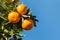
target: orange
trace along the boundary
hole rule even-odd
[[[17,2],[19,2],[19,0],[14,0]]]
[[[17,6],[17,12],[18,12],[22,15],[26,14],[27,10],[27,8],[25,4],[21,4]]]
[[[19,22],[20,19],[20,15],[16,12],[10,12],[8,15],[8,20],[13,23],[15,23]]]
[[[22,23],[22,28],[26,30],[30,30],[34,25],[33,21],[30,19],[25,19]]]
[[[11,4],[14,0],[9,0],[9,1]],[[17,2],[19,2],[19,0],[15,0]]]
[[[11,3],[15,0],[9,0],[10,4]]]

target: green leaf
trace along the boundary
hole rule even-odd
[[[13,39],[16,40],[17,40],[17,39],[16,35],[13,35]]]
[[[14,34],[14,30],[12,29],[8,32],[12,35]]]
[[[3,26],[8,30],[11,31],[12,28],[13,30],[13,24],[11,23],[8,24]]]
[[[34,23],[34,27],[36,27],[36,23],[37,22],[33,21]]]
[[[23,34],[16,33],[17,36],[22,37],[25,35]]]
[[[24,15],[28,15],[31,9],[32,8],[28,8],[27,11],[28,12]]]
[[[8,30],[6,29],[3,30],[5,31],[3,32],[8,33]]]
[[[8,20],[4,17],[2,17],[6,14],[0,14],[0,18],[2,18],[2,19],[7,21]]]
[[[36,18],[36,16],[32,16],[35,18]]]
[[[15,33],[18,33],[22,31],[22,29],[17,26],[21,26],[18,24],[13,24],[14,29],[13,27],[13,29]]]
[[[35,21],[39,22],[38,18],[37,20],[36,18]]]

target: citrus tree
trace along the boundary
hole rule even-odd
[[[34,17],[30,11],[32,9],[28,8],[29,7],[22,3],[19,4],[20,0],[0,0],[0,40],[22,40],[22,37],[25,35],[19,33],[22,32],[24,30],[30,30],[34,27],[32,26],[36,26],[36,20],[38,23],[38,20],[37,20],[35,15]],[[12,38],[9,37],[13,36],[12,37]],[[16,37],[19,36],[19,38]]]

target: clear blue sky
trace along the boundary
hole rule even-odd
[[[34,16],[35,14],[39,20],[38,24],[37,22],[37,27],[32,29],[33,30],[27,31],[23,31],[23,34],[25,34],[25,37],[23,37],[23,40],[60,40],[60,0],[21,0],[21,2],[25,3],[28,7],[32,8],[32,12]]]

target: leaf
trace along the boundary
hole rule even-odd
[[[19,26],[21,26],[20,23],[16,23],[18,24],[13,24],[14,29],[13,27],[13,29],[15,33],[18,33],[22,31],[22,28]]]
[[[12,35],[14,34],[14,30],[12,29],[8,32]]]
[[[36,18],[35,21],[39,22],[38,18],[37,20]]]
[[[7,19],[0,15],[0,18],[4,19],[2,20],[7,20]]]
[[[8,30],[8,31],[12,31],[10,30],[14,28],[11,27],[13,27],[12,23],[8,23],[10,24],[4,25],[4,28]]]
[[[0,26],[3,21],[2,17],[1,19],[0,17]]]
[[[16,34],[17,36],[22,37],[25,35],[17,33]]]
[[[36,18],[36,16],[32,16],[35,18]]]
[[[0,12],[3,12],[4,10],[0,5]]]
[[[16,35],[13,35],[13,39],[16,40],[17,40],[17,39]]]
[[[5,33],[4,36],[6,37],[10,37],[12,36],[8,33]]]
[[[24,15],[27,15],[30,11],[32,9],[28,8],[27,11],[28,12]]]
[[[37,22],[33,21],[34,23],[34,27],[36,27],[36,23]]]
[[[26,15],[21,15],[24,17],[29,17],[30,19],[30,16]]]
[[[8,7],[4,4],[2,4],[2,7],[7,11],[8,11]]]
[[[3,32],[8,33],[8,30],[6,29],[3,30],[5,31]]]
[[[4,25],[8,22],[4,20],[2,23],[2,25]]]
[[[12,40],[13,40],[13,38],[9,39]]]

